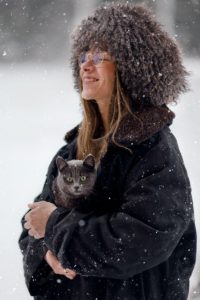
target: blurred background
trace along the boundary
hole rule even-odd
[[[63,139],[64,133],[81,121],[81,112],[79,106],[79,97],[73,88],[73,80],[69,64],[70,50],[70,35],[81,19],[87,16],[100,4],[106,1],[88,0],[0,0],[0,138],[1,142],[0,151],[0,180],[1,184],[0,195],[1,206],[0,213],[1,240],[0,255],[0,299],[8,300],[15,299],[24,300],[31,299],[26,289],[23,276],[22,259],[17,243],[20,232],[20,220],[27,208],[27,204],[41,191],[49,163],[53,156],[64,143]],[[181,96],[177,106],[170,107],[176,114],[176,118],[172,126],[172,130],[177,138],[191,181],[198,232],[200,231],[200,206],[199,202],[200,188],[199,184],[200,172],[200,127],[199,123],[200,109],[199,95],[200,91],[200,0],[151,0],[141,1],[127,1],[137,4],[145,3],[153,12],[165,28],[178,43],[182,51],[184,63],[190,74],[190,91],[186,94]],[[198,245],[198,257],[194,273],[191,280],[190,295],[189,299],[200,299],[200,250]]]
[[[69,52],[69,38],[72,28],[79,22],[81,18],[87,16],[96,6],[105,1],[91,0],[59,0],[55,1],[45,0],[11,0],[13,1],[0,0],[0,23],[1,27],[0,60],[3,63],[20,62],[28,62],[32,59],[38,63],[43,62],[57,62],[65,61],[66,57]],[[155,13],[158,18],[166,28],[183,47],[185,54],[194,56],[198,56],[200,49],[199,29],[200,27],[200,0],[153,0],[147,0],[145,1],[128,1],[136,3],[146,3]]]

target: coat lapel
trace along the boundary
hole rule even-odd
[[[154,134],[158,132],[168,125],[168,126],[172,124],[175,115],[169,108],[164,105],[160,107],[152,107],[146,108],[141,111],[138,111],[133,114],[128,114],[122,119],[118,129],[115,135],[115,141],[120,144],[125,145],[128,143],[139,144],[149,138]],[[78,135],[78,131],[81,124],[79,124],[71,130],[65,134],[65,139],[68,143],[72,140]],[[110,138],[110,144],[112,141]]]

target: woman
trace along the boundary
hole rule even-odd
[[[149,11],[142,7],[129,4],[112,4],[98,8],[94,14],[82,22],[73,38],[72,57],[72,67],[74,72],[75,84],[80,93],[83,110],[83,119],[81,124],[68,133],[65,138],[67,142],[54,157],[49,167],[46,181],[42,193],[35,199],[35,203],[29,205],[30,210],[22,221],[24,229],[19,241],[23,256],[26,282],[30,292],[37,299],[92,299],[105,300],[116,299],[138,300],[147,299],[162,300],[187,299],[190,278],[195,261],[196,238],[190,185],[185,167],[175,138],[172,134],[169,127],[173,120],[175,114],[167,108],[167,104],[176,101],[179,94],[187,89],[186,78],[187,73],[182,65],[179,51],[175,43],[152,17]],[[54,198],[51,188],[53,178],[58,174],[55,160],[58,155],[67,160],[84,158],[89,152],[95,156],[98,167],[98,174],[93,194],[88,197],[87,204],[80,209],[71,209],[57,208],[54,203]]]

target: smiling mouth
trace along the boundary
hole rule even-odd
[[[84,80],[83,78],[83,83],[93,83],[98,81],[98,79],[94,78],[85,78]]]

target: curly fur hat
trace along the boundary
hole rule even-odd
[[[71,64],[75,81],[75,89],[80,90],[80,83],[78,59],[80,54],[92,48],[96,48],[108,51],[115,59],[120,80],[125,93],[130,97],[133,108],[139,103],[145,106],[150,105],[158,106],[176,101],[179,94],[187,90],[187,84],[186,80],[187,72],[182,64],[179,48],[174,41],[166,32],[162,30],[161,26],[153,17],[150,11],[142,6],[134,5],[129,3],[121,4],[111,3],[100,7],[90,16],[81,23],[73,36]]]

